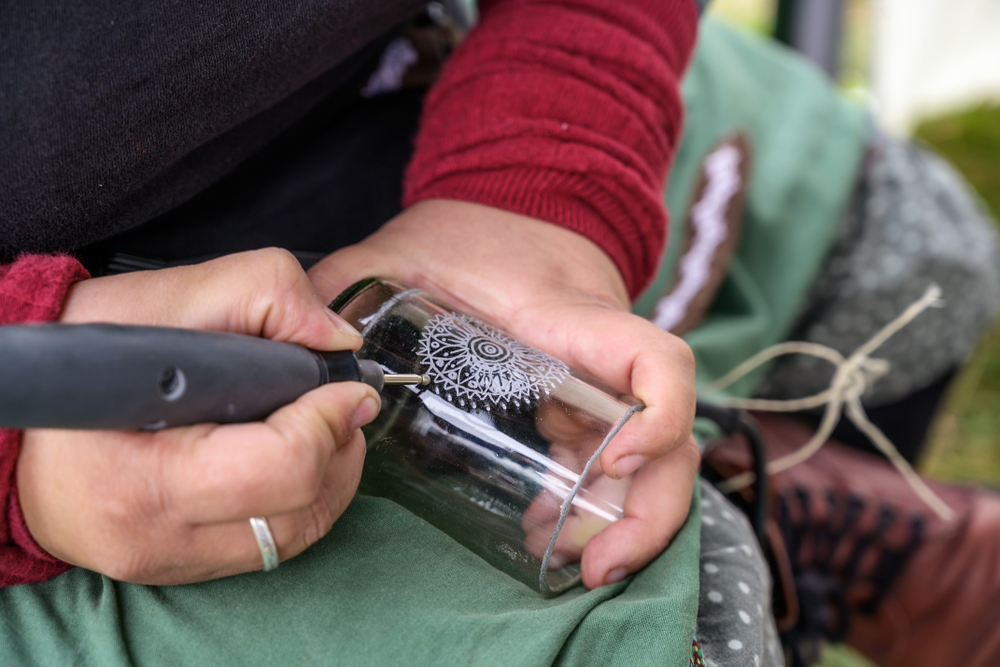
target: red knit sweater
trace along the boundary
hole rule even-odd
[[[73,283],[90,277],[78,261],[66,256],[44,256],[35,255],[22,257],[10,265],[0,267],[0,324],[52,321],[57,317],[67,290]],[[46,580],[63,572],[70,567],[46,553],[31,537],[25,524],[18,500],[15,475],[15,467],[20,445],[20,432],[13,430],[0,428],[0,498],[3,502],[0,514],[0,586]]]
[[[405,184],[404,205],[435,196],[474,201],[552,222],[581,233],[602,247],[618,265],[631,296],[636,297],[654,276],[665,242],[667,227],[662,195],[667,169],[680,136],[682,107],[678,84],[695,42],[697,14],[693,0],[495,0],[481,3],[481,22],[452,56],[425,103],[423,119]]]
[[[682,115],[679,80],[693,48],[698,14],[692,0],[488,0],[481,3],[480,23],[452,56],[426,101],[414,156],[406,174],[404,206],[429,198],[461,199],[490,205],[562,225],[592,239],[617,263],[631,295],[638,295],[654,275],[666,238],[666,215],[660,196],[679,135]],[[24,256],[10,266],[0,266],[0,324],[54,320],[70,284],[88,277],[83,267],[67,256]],[[0,430],[0,586],[46,580],[70,567],[44,552],[28,533],[17,498],[15,468],[20,442],[18,431]]]

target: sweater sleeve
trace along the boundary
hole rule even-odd
[[[699,11],[692,0],[504,0],[482,3],[480,21],[449,60],[425,102],[424,112],[404,186],[404,206],[429,198],[447,198],[478,202],[548,221],[580,233],[598,244],[616,263],[633,298],[640,293],[654,275],[666,241],[666,216],[661,193],[681,131],[682,109],[679,82],[694,45]]]
[[[89,277],[82,265],[73,258],[63,255],[56,256],[24,255],[11,264],[0,266],[0,325],[51,321],[57,319],[67,290],[74,283]],[[28,530],[18,501],[15,470],[20,446],[20,431],[0,428],[0,525],[0,586],[42,581],[62,573],[71,567],[46,553],[34,540]]]

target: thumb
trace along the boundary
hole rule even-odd
[[[290,252],[273,248],[229,255],[200,264],[102,277],[78,282],[68,292],[59,318],[62,323],[100,322],[213,330],[260,336],[322,350],[358,349],[362,343],[360,334],[336,314],[329,310],[298,262]]]
[[[224,290],[220,290],[220,296],[226,304],[219,304],[235,316],[228,330],[294,343],[318,350],[358,349],[362,343],[361,335],[349,324],[326,306],[326,301],[320,296],[294,256],[284,250],[271,249],[252,253],[243,253],[230,258],[237,266],[233,273],[225,275],[225,283],[229,289],[238,289],[237,293],[226,296]],[[244,296],[249,298],[240,298],[238,290],[248,290]],[[234,284],[239,279],[241,286]]]

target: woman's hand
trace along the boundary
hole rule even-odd
[[[448,200],[429,200],[409,208],[363,242],[332,254],[308,272],[323,298],[329,300],[358,279],[379,276],[426,289],[460,311],[475,315],[646,404],[646,410],[635,415],[600,457],[604,473],[617,478],[639,471],[625,503],[625,517],[591,539],[582,556],[583,583],[591,588],[616,581],[646,565],[666,547],[687,516],[699,459],[698,447],[690,436],[695,404],[693,354],[684,342],[629,312],[628,295],[612,260],[588,239],[561,227],[485,206]]]
[[[362,383],[333,383],[314,390],[259,423],[220,426],[208,424],[148,433],[101,431],[25,430],[17,470],[18,494],[27,525],[35,540],[53,556],[121,580],[151,584],[187,583],[258,569],[263,561],[247,519],[267,516],[282,560],[293,557],[324,536],[354,497],[366,449],[359,427],[375,418],[381,401],[375,391]],[[357,349],[362,342],[356,331],[327,309],[295,259],[283,251],[269,250],[233,255],[201,265],[93,279],[72,286],[59,319],[67,323],[100,322],[211,329],[265,337],[322,350]]]

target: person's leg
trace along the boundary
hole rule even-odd
[[[886,460],[831,440],[809,460],[768,478],[771,519],[768,531],[772,570],[778,585],[776,608],[784,641],[795,653],[793,666],[806,665],[818,655],[816,646],[823,641],[847,642],[883,667],[935,667],[946,664],[989,667],[1000,663],[1000,523],[1000,496],[980,490],[929,483],[932,489],[955,513],[948,521],[933,512]],[[769,460],[790,453],[811,437],[813,430],[788,416],[756,413]],[[717,478],[728,478],[750,469],[750,460],[742,443],[727,441],[709,449],[704,463]],[[736,500],[747,503],[753,494],[744,489]]]
[[[358,496],[324,539],[272,572],[256,572],[185,586],[144,586],[117,582],[79,567],[46,583],[0,588],[0,654],[13,665],[232,665],[241,667],[278,664],[389,665],[489,665],[500,666],[688,664],[697,609],[698,515],[678,533],[669,549],[642,571],[619,583],[590,591],[577,587],[558,597],[546,598],[503,573],[405,509],[388,500]]]
[[[862,399],[873,420],[912,462],[917,458],[936,408],[957,368],[967,359],[979,337],[994,319],[1000,305],[1000,261],[995,224],[963,178],[941,158],[913,144],[885,138],[873,147],[836,242],[809,295],[804,312],[788,339],[827,345],[848,356],[897,316],[933,282],[943,290],[941,307],[929,309],[881,345],[871,356],[890,362],[889,372],[869,387]],[[829,386],[834,368],[826,361],[804,355],[789,355],[778,359],[756,392],[761,398],[790,399],[816,394]],[[845,443],[875,452],[864,436],[843,423],[835,435]],[[800,415],[809,423],[818,424],[820,411]]]
[[[706,483],[701,486],[701,510],[702,514],[700,570],[700,593],[696,637],[701,646],[708,667],[722,667],[726,665],[746,665],[756,667],[782,667],[785,663],[771,606],[771,580],[766,560],[743,513],[712,486]]]
[[[867,408],[866,413],[870,421],[884,433],[908,462],[915,465],[924,447],[929,429],[958,369],[947,372],[939,379],[897,401]],[[835,440],[873,454],[882,455],[866,435],[859,430],[849,419],[841,418],[831,436]],[[804,422],[817,429],[822,417],[822,408],[796,414]]]

